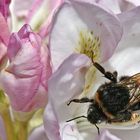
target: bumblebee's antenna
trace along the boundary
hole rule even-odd
[[[81,116],[79,116],[72,119],[65,121],[68,122],[81,118],[86,118],[87,120],[87,117],[83,115]],[[98,133],[98,135],[100,135],[100,131],[99,127],[95,124],[94,124],[97,129]]]
[[[76,117],[72,119],[65,121],[68,122],[81,118],[86,118],[87,120],[87,117],[85,116],[80,116]]]
[[[100,131],[99,127],[95,124],[94,124],[97,129],[98,133],[98,135],[100,135]]]

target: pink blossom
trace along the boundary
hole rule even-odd
[[[82,104],[71,104],[71,106],[67,106],[67,104],[71,99],[76,98],[80,98],[85,84],[85,77],[87,70],[90,67],[88,66],[90,60],[83,56],[78,55],[72,55],[64,61],[53,75],[49,81],[49,86],[48,90],[49,98],[49,102],[45,110],[44,117],[44,123],[47,136],[51,139],[56,140],[65,140],[69,139],[80,140],[78,139],[87,140],[118,140],[122,139],[123,140],[136,140],[140,139],[140,133],[139,135],[140,128],[140,124],[132,122],[132,124],[125,126],[121,125],[107,124],[102,125],[98,124],[98,126],[102,132],[102,128],[109,128],[112,134],[108,133],[108,131],[103,131],[100,136],[97,135],[97,131],[94,125],[90,125],[90,123],[86,121],[86,119],[78,123],[74,121],[67,123],[66,121],[75,117],[82,115],[86,115],[88,105]],[[140,53],[140,40],[139,42],[140,34],[140,19],[139,15],[140,11],[140,7],[137,7],[129,11],[124,12],[118,15],[119,20],[123,26],[123,35],[115,52],[109,60],[102,64],[106,70],[111,71],[117,70],[119,75],[119,76],[124,75],[128,75],[130,76],[139,72],[140,68],[140,63],[139,59]],[[99,73],[97,73],[96,78],[92,84],[94,85],[90,92],[86,96],[93,97],[97,89],[102,83],[106,82],[106,79]],[[54,131],[54,134],[50,133]]]
[[[43,107],[46,105],[47,101],[47,88],[48,90],[47,81],[51,74],[50,57],[48,48],[43,44],[42,44],[40,36],[32,32],[32,31],[29,25],[24,25],[17,33],[13,33],[10,37],[10,38],[7,51],[10,62],[10,64],[1,72],[0,79],[2,87],[7,95],[9,96],[11,105],[14,110],[24,112],[31,111],[38,108]]]

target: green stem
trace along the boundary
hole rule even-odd
[[[17,140],[27,140],[28,136],[28,122],[17,121],[18,128],[17,131]]]
[[[8,108],[4,110],[1,114],[2,117],[4,122],[6,132],[7,136],[7,140],[16,140],[15,135],[13,124],[13,122],[12,122],[9,109]]]

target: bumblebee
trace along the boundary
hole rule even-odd
[[[103,74],[105,78],[106,78],[111,81],[100,86],[97,90],[94,97],[90,99],[86,97],[79,99],[73,99],[66,105],[70,105],[72,102],[79,103],[90,103],[87,113],[87,116],[81,116],[68,120],[67,122],[77,119],[82,118],[86,118],[90,123],[95,125],[100,134],[99,129],[97,125],[98,124],[104,121],[108,123],[121,123],[136,120],[139,116],[140,115],[136,113],[133,111],[140,110],[140,73],[138,73],[132,76],[125,76],[121,77],[118,81],[117,75],[118,75],[116,71],[112,73],[108,71],[104,71],[106,70],[98,63],[93,60],[92,61],[93,65]]]

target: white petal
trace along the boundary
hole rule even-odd
[[[123,13],[119,15],[119,17],[124,27],[124,33],[121,41],[120,42],[118,47],[112,58],[111,58],[109,62],[111,66],[113,66],[114,69],[118,71],[120,76],[123,75],[132,75],[136,73],[140,72],[140,58],[139,60],[140,52],[140,16],[138,16],[140,12],[140,7],[135,8],[135,9],[128,12]]]
[[[139,47],[140,45],[140,19],[139,12],[140,14],[140,7],[138,7],[128,12],[124,12],[124,13],[118,15],[118,16],[120,19],[120,20],[122,23],[124,30],[123,36],[120,43],[119,44],[120,48],[125,47]]]
[[[70,108],[73,106],[67,106],[67,102],[68,103],[70,99],[74,98],[74,96],[79,95],[82,91],[84,85],[84,81],[86,70],[89,65],[89,59],[84,55],[73,54],[64,61],[58,69],[52,76],[49,82],[48,91],[49,96],[49,100],[52,101],[52,102],[54,113],[56,116],[57,121],[53,121],[57,126],[57,122],[58,120],[60,132],[61,139],[63,136],[66,140],[66,136],[69,139],[75,139],[75,136],[69,137],[72,133],[72,131],[73,131],[77,138],[77,134],[79,134],[75,125],[72,125],[65,122],[73,117],[73,113],[78,110],[75,108]],[[71,128],[72,126],[73,128],[73,129]]]
[[[53,65],[56,67],[59,66],[59,65],[64,59],[65,58],[70,54],[74,52],[74,47],[78,46],[77,45],[77,41],[79,38],[79,33],[81,29],[85,29],[86,31],[87,27],[86,24],[82,22],[82,21],[79,17],[75,10],[70,6],[65,4],[61,9],[61,11],[58,16],[57,21],[57,22],[54,26],[53,30],[52,31],[50,43],[51,48]]]
[[[115,135],[123,140],[140,140],[140,132],[139,134],[140,130],[140,126],[139,128],[132,130],[111,130],[110,129],[111,133]]]
[[[68,56],[76,50],[75,48],[78,46],[79,40],[79,36],[81,31],[93,31],[96,37],[97,35],[101,41],[101,46],[100,48],[102,60],[104,60],[110,57],[114,51],[121,37],[122,31],[121,25],[120,24],[117,18],[112,14],[106,11],[100,7],[95,4],[91,3],[82,2],[82,1],[71,0],[70,4],[66,3],[62,5],[62,6],[57,14],[51,34],[50,45],[51,46],[52,58],[54,66],[56,67]]]
[[[44,127],[42,126],[38,126],[40,127],[35,128],[31,134],[30,135],[28,139],[29,140],[49,140],[46,135],[45,132]]]

